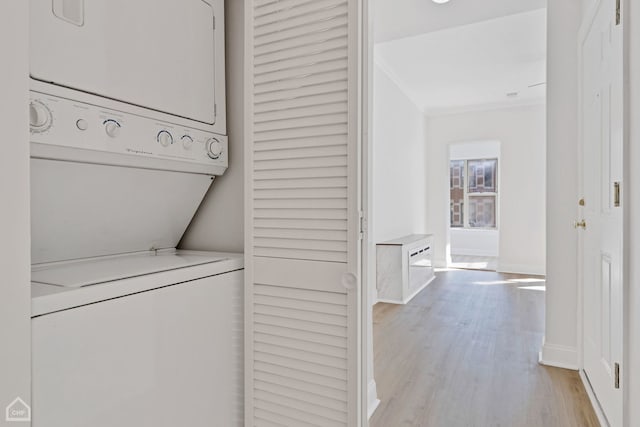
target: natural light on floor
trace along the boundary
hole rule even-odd
[[[527,290],[531,290],[544,291],[546,288],[544,284],[545,280],[542,278],[521,278],[517,279],[492,280],[480,281],[474,281],[470,284],[479,285],[500,285],[515,284],[519,284],[542,283],[539,285],[534,285],[518,286],[519,289]]]

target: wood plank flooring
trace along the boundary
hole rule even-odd
[[[370,421],[370,427],[420,426],[425,427],[518,427],[587,427],[599,425],[577,372],[541,366],[537,361],[544,329],[544,283],[541,278],[501,274],[482,271],[460,270],[437,273],[435,281],[405,306],[378,303],[374,308],[374,343],[375,375],[381,404]]]

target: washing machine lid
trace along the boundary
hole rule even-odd
[[[219,262],[228,259],[214,255],[172,252],[151,253],[111,257],[100,259],[78,261],[37,267],[32,272],[32,282],[63,287],[76,288],[94,285],[178,269]]]
[[[215,66],[215,23],[214,10],[210,2],[202,0],[174,0],[168,1],[142,0],[30,0],[30,73],[34,79],[116,100],[208,124],[214,124],[216,119]]]

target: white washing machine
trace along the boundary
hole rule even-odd
[[[166,250],[153,253],[131,254],[37,266],[33,268],[32,301],[32,426],[37,427],[176,427],[242,426],[243,406],[243,261],[241,255],[231,254]]]
[[[224,0],[31,0],[31,154],[33,374],[32,415],[34,427],[242,426],[243,255],[175,250],[214,178],[224,172],[228,166],[224,87]]]

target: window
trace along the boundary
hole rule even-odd
[[[469,160],[451,160],[450,165],[450,223],[452,228],[497,228],[497,216],[498,198],[497,177],[498,159],[471,159]]]

